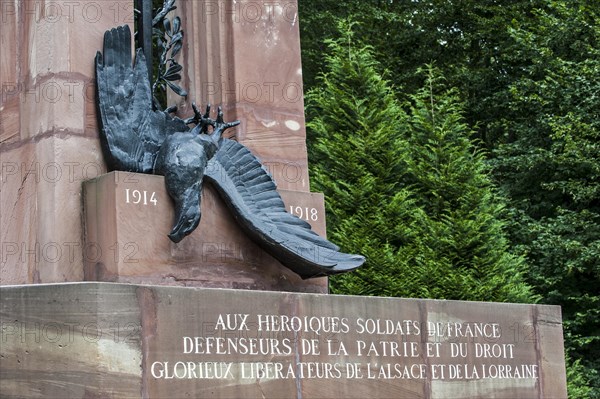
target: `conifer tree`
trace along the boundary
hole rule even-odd
[[[494,177],[509,200],[505,213],[510,216],[509,235],[511,246],[525,253],[528,265],[526,279],[543,303],[562,306],[566,350],[573,361],[569,370],[569,398],[600,398],[600,348],[598,287],[600,279],[600,125],[599,66],[600,48],[599,9],[597,0],[517,0],[509,2],[389,1],[367,2],[356,0],[341,0],[334,2],[305,0],[299,3],[305,88],[322,84],[314,78],[325,66],[323,38],[340,36],[335,28],[337,19],[351,17],[362,23],[355,30],[354,40],[363,40],[373,46],[377,59],[394,73],[387,78],[408,93],[414,92],[423,84],[423,75],[414,73],[419,67],[434,60],[451,87],[457,87],[465,104],[464,113],[468,125],[476,128],[479,144],[491,150],[487,156],[494,166]]]
[[[355,272],[331,278],[332,291],[336,293],[494,301],[531,301],[528,288],[521,280],[522,258],[509,253],[500,218],[501,203],[495,194],[481,153],[474,152],[469,136],[473,132],[465,125],[455,92],[433,92],[434,78],[430,77],[427,87],[413,97],[410,117],[404,111],[388,81],[382,78],[370,47],[354,43],[350,23],[340,25],[341,39],[328,41],[327,72],[320,77],[320,85],[307,94],[308,136],[313,188],[325,193],[330,238],[346,251],[360,253],[367,257],[367,264]]]
[[[510,51],[523,62],[522,74],[511,86],[510,113],[505,114],[506,143],[496,149],[494,163],[496,176],[511,199],[512,210],[511,239],[526,251],[530,266],[527,277],[545,304],[561,305],[566,351],[572,361],[568,384],[570,398],[600,398],[600,263],[600,95],[600,28],[597,22],[600,17],[599,4],[586,0],[550,1],[545,7],[534,10],[535,19],[520,18],[512,23],[511,34],[516,42]],[[576,376],[578,370],[584,375]]]
[[[425,215],[419,222],[420,250],[421,255],[414,259],[414,264],[420,271],[421,278],[414,292],[418,296],[425,297],[468,300],[526,302],[532,299],[529,287],[523,282],[524,258],[511,253],[504,230],[506,225],[502,220],[503,200],[497,195],[490,178],[490,171],[486,166],[484,154],[476,148],[472,139],[474,133],[465,122],[457,90],[447,90],[435,69],[428,67],[423,71],[426,75],[425,86],[411,97],[410,126],[407,139],[411,149],[410,154],[407,181],[411,186],[416,203]]]
[[[339,25],[341,35],[340,39],[328,41],[329,50],[326,59],[329,71],[320,77],[319,86],[307,94],[308,136],[312,188],[325,193],[329,238],[341,246],[344,251],[360,253],[367,257],[367,263],[355,272],[331,279],[331,291],[340,293],[397,296],[410,296],[409,258],[412,246],[404,245],[415,240],[411,224],[416,212],[407,189],[403,188],[401,180],[407,148],[399,133],[405,122],[405,114],[399,105],[389,84],[379,73],[370,47],[360,46],[353,42],[352,24],[344,22]]]

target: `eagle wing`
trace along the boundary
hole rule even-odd
[[[244,145],[224,138],[218,151],[209,163],[205,171],[205,176],[216,188],[240,225],[253,240],[284,265],[305,279],[346,272],[360,267],[365,261],[364,256],[341,253],[339,247],[312,231],[308,223],[288,213],[271,177],[256,157]]]
[[[137,50],[134,64],[132,66],[131,35],[129,27],[124,25],[105,32],[103,53],[97,52],[95,60],[96,70],[96,87],[98,111],[101,128],[100,137],[105,157],[110,168],[120,170],[144,173],[151,173],[157,153],[167,135],[179,131],[189,131],[188,127],[182,120],[170,117],[166,112],[152,110],[152,93],[145,59],[141,49]]]

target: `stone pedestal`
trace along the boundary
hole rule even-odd
[[[357,297],[217,289],[145,286],[108,283],[75,283],[71,284],[3,287],[0,308],[0,392],[6,398],[257,398],[508,398],[567,398],[560,307],[552,306]]]
[[[86,234],[84,248],[85,280],[173,285],[293,291],[327,293],[327,278],[303,280],[266,253],[243,233],[216,191],[207,183],[203,190],[201,223],[196,230],[177,244],[171,242],[167,236],[174,224],[174,211],[172,202],[166,191],[163,177],[125,172],[112,172],[84,184],[84,199]],[[325,236],[324,203],[322,194],[283,190],[279,191],[289,211],[308,221],[317,233]]]
[[[102,48],[103,32],[115,26],[132,22],[133,2],[120,0],[108,2],[81,1],[2,1],[0,5],[0,236],[0,285],[48,282],[79,281],[83,279],[83,246],[81,182],[105,173],[98,137],[95,107],[93,58],[96,50]]]
[[[91,242],[84,241],[81,182],[103,175],[107,170],[100,150],[94,90],[94,55],[102,46],[104,32],[118,25],[133,24],[133,1],[10,1],[0,0],[0,173],[0,285],[80,281],[86,278],[115,279],[113,271],[105,259],[90,267],[90,259],[96,259]],[[296,0],[281,3],[245,1],[181,1],[177,4],[186,38],[179,62],[184,66],[182,84],[191,94],[180,106],[181,117],[191,116],[190,102],[223,104],[227,120],[240,119],[241,125],[231,133],[259,156],[282,190],[305,192],[306,196],[285,193],[297,212],[311,209],[313,194],[309,194],[303,108],[302,82]],[[143,251],[135,244],[143,231],[159,231],[153,220],[161,218],[167,221],[161,228],[170,226],[171,214],[153,213],[147,208],[148,226],[136,226],[135,238],[104,237],[115,245],[103,250],[102,255],[130,259],[133,252],[149,260],[148,266],[122,268],[119,281],[145,281],[186,284],[217,278],[212,285],[286,289],[296,283],[286,272],[278,276],[272,259],[259,254],[256,247],[237,232],[231,241],[223,231],[207,232],[201,227],[198,234],[207,234],[173,247],[164,242]],[[211,206],[204,214],[205,226],[218,228],[232,224],[230,219],[220,220],[209,212],[222,206],[208,188],[205,202]],[[200,272],[193,264],[195,256],[215,262],[215,269]],[[234,263],[238,266],[229,283],[221,265]],[[158,263],[169,266],[158,276],[151,265]],[[256,283],[258,269],[268,277],[264,283]],[[320,233],[325,234],[321,200],[321,222]],[[161,204],[168,213],[168,199],[162,198]],[[326,283],[322,280],[317,291],[322,292]],[[249,270],[241,272],[244,262]]]

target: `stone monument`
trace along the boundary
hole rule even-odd
[[[566,388],[560,307],[547,306],[327,295],[327,277],[303,279],[248,238],[214,189],[204,186],[200,226],[178,244],[168,239],[176,212],[162,176],[116,171],[109,173],[101,151],[95,90],[94,53],[102,49],[104,32],[127,23],[133,27],[133,1],[0,1],[0,154],[1,158],[0,225],[0,397],[105,398],[262,397],[501,398],[566,398]],[[181,1],[176,11],[187,39],[179,58],[184,70],[180,84],[189,92],[187,101],[176,100],[181,117],[193,114],[191,102],[221,104],[228,119],[241,121],[234,138],[252,151],[268,169],[289,212],[308,222],[317,233],[325,235],[323,196],[309,191],[305,142],[297,1],[237,1]]]

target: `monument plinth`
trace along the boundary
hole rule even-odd
[[[453,398],[566,398],[560,307],[551,306],[359,297],[218,289],[147,286],[106,283],[74,283],[3,288],[0,312],[2,316],[2,334],[0,391],[8,397],[49,397],[240,398]]]
[[[172,199],[166,194],[164,177],[125,172],[112,172],[83,184],[86,235],[84,253],[85,279],[89,281],[102,281],[169,285],[274,290],[327,293],[327,278],[321,278],[303,280],[266,253],[245,234],[240,229],[230,212],[212,187],[208,184],[203,188],[202,215],[199,227],[189,236],[178,243],[171,242],[167,236],[175,218]],[[322,194],[284,190],[279,190],[288,210],[310,223],[314,231],[325,236],[324,204]]]

